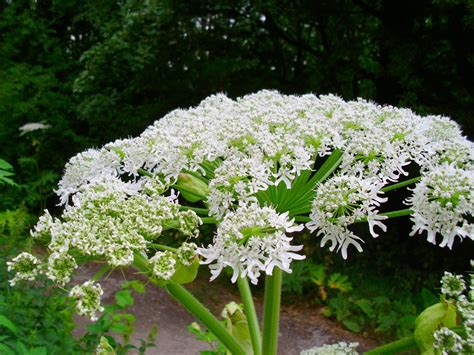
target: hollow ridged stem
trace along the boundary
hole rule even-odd
[[[262,344],[260,329],[251,291],[247,278],[239,277],[237,281],[238,286],[242,302],[244,306],[244,310],[247,320],[250,334],[251,338],[254,355],[261,355],[261,342]]]
[[[271,276],[266,276],[265,284],[264,305],[263,335],[262,344],[262,354],[269,355],[276,355],[278,343],[279,321],[280,305],[281,295],[282,272],[279,268],[275,267]]]

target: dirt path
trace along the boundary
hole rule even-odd
[[[138,339],[146,339],[151,326],[155,324],[159,328],[155,343],[158,347],[147,350],[147,354],[151,355],[198,354],[200,350],[209,350],[208,344],[195,340],[192,334],[188,333],[187,326],[195,320],[161,288],[149,285],[145,294],[141,295],[135,295],[135,304],[128,311],[136,316],[136,330],[133,336],[133,343],[139,345]],[[315,346],[334,343],[340,341],[356,341],[360,343],[359,350],[363,351],[374,347],[376,343],[362,334],[355,334],[343,329],[336,323],[322,316],[318,308],[305,305],[282,305],[279,340],[279,354],[286,355],[299,354],[301,350],[307,349]],[[231,301],[238,301],[238,292],[222,280],[214,282],[210,286],[205,277],[201,276],[194,282],[187,287],[215,314],[220,314],[224,305]],[[116,271],[100,283],[104,290],[103,303],[113,303],[113,293],[119,289],[124,277],[121,272]],[[83,282],[92,276],[99,268],[93,266],[81,269],[75,282]],[[75,335],[81,334],[89,320],[83,317],[77,317],[78,328]],[[256,305],[260,320],[262,313],[262,298],[257,296]],[[133,272],[128,272],[126,277],[130,279],[134,278]]]

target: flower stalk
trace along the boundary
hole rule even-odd
[[[255,355],[260,355],[262,343],[260,329],[256,312],[251,292],[251,290],[246,277],[239,277],[237,281],[238,286],[245,313],[247,320],[252,343],[252,348]]]
[[[267,275],[265,281],[264,306],[263,334],[262,345],[262,354],[269,355],[276,355],[277,353],[279,326],[279,319],[281,295],[282,273],[281,269],[274,267],[272,275]]]

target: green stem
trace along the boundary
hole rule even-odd
[[[206,208],[199,208],[195,207],[187,206],[180,205],[180,210],[185,210],[183,211],[190,210],[195,212],[198,214],[208,215],[209,214],[209,210]]]
[[[364,352],[364,355],[392,354],[398,354],[405,351],[416,349],[418,347],[414,336],[405,338],[389,343],[368,351],[369,352]],[[448,328],[453,331],[459,335],[464,336],[464,330],[462,326],[456,326]]]
[[[171,283],[166,284],[165,288],[171,296],[172,296],[192,314],[207,327],[209,331],[213,333],[232,354],[241,354],[245,355],[244,351],[231,334],[226,329],[221,322],[219,322],[209,310],[205,307],[187,290],[181,285],[172,281]]]
[[[143,176],[153,177],[154,175],[146,170],[142,168],[139,168],[138,171],[139,174]]]
[[[386,192],[390,191],[403,187],[413,184],[420,181],[421,179],[420,175],[419,177],[417,177],[407,180],[391,185],[385,187],[381,189],[382,192]]]
[[[245,353],[241,347],[231,334],[229,333],[221,322],[215,318],[213,314],[195,298],[192,294],[179,284],[175,282],[170,282],[164,286],[168,293],[172,296],[193,315],[207,327],[232,354],[245,355]],[[146,256],[136,253],[134,257],[133,266],[139,271],[147,274],[150,270]],[[159,284],[150,277],[150,281],[161,287],[163,286]]]
[[[296,222],[310,222],[311,220],[312,219],[308,216],[294,216],[295,223]]]
[[[242,302],[244,306],[244,310],[247,320],[250,334],[251,338],[254,355],[260,355],[261,343],[262,343],[260,330],[257,316],[254,304],[250,287],[247,278],[239,277],[237,281],[238,286]]]
[[[280,305],[281,295],[282,273],[281,269],[275,267],[271,276],[267,275],[265,283],[264,306],[263,334],[262,349],[262,354],[267,355],[277,355],[279,320]]]
[[[389,354],[395,354],[412,349],[416,349],[417,345],[413,336],[412,336],[384,345],[368,351],[369,352],[364,352],[364,355],[368,355]]]
[[[379,215],[386,216],[389,218],[393,218],[405,216],[410,215],[414,213],[414,211],[410,209],[404,209],[400,210],[394,211],[382,213]]]
[[[218,220],[214,218],[210,217],[203,217],[205,218],[201,218],[201,219],[204,225],[205,224],[217,224],[218,222]]]
[[[153,243],[149,243],[148,246],[154,249],[156,249],[166,251],[177,252],[178,250],[178,249],[171,247],[159,244]]]
[[[388,212],[380,213],[381,216],[386,216],[389,218],[393,218],[405,216],[410,215],[414,213],[414,211],[410,209],[401,209],[403,210],[392,211]],[[367,218],[363,218],[354,222],[354,223],[358,223],[367,222]]]

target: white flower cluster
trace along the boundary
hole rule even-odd
[[[78,314],[90,317],[93,322],[98,319],[96,313],[104,310],[100,303],[101,298],[103,291],[99,284],[95,284],[91,281],[86,281],[81,285],[77,285],[72,288],[69,294],[76,302],[76,309]]]
[[[474,169],[468,170],[462,169],[452,165],[443,164],[430,171],[429,175],[424,176],[414,189],[413,194],[407,201],[414,211],[412,218],[414,225],[413,230],[411,234],[420,233],[427,230],[429,242],[436,244],[436,235],[439,234],[443,237],[440,246],[447,246],[451,249],[456,237],[474,239],[474,224],[470,222],[468,218],[474,216]]]
[[[359,344],[356,342],[349,343],[343,342],[338,343],[329,345],[325,345],[318,347],[316,347],[302,351],[299,355],[357,355],[359,354],[356,350]]]
[[[168,280],[172,277],[175,271],[176,260],[175,259],[172,252],[168,251],[163,252],[157,251],[153,257],[149,259],[149,263],[152,269],[152,274],[159,279]]]
[[[229,266],[233,269],[232,283],[236,281],[238,277],[249,277],[252,283],[257,284],[261,271],[271,276],[274,266],[287,272],[291,272],[290,265],[291,261],[304,259],[304,256],[294,253],[302,249],[302,246],[292,246],[289,242],[293,239],[285,234],[300,231],[304,228],[296,225],[288,217],[288,213],[280,214],[270,207],[261,207],[257,204],[239,206],[235,211],[228,213],[218,227],[213,243],[206,248],[199,248],[198,252],[204,259],[203,264],[210,264],[212,280],[218,276],[224,267]]]
[[[347,258],[347,247],[352,244],[360,251],[363,251],[359,242],[363,240],[350,231],[347,227],[357,221],[365,218],[368,222],[371,235],[375,237],[379,236],[373,227],[379,227],[382,231],[386,231],[386,226],[380,221],[387,218],[386,217],[378,215],[377,207],[388,199],[380,196],[383,183],[376,179],[366,179],[345,175],[338,175],[317,186],[316,195],[312,203],[311,221],[306,224],[307,228],[311,231],[317,230],[318,234],[322,234],[321,246],[324,246],[328,241],[331,243],[330,250],[334,250],[337,246],[341,251],[344,258]]]
[[[15,286],[18,281],[31,281],[35,279],[40,272],[40,261],[34,256],[27,252],[23,252],[17,256],[10,261],[7,262],[7,270],[14,273],[15,275],[9,282],[11,286]]]
[[[106,258],[111,266],[121,266],[130,265],[133,261],[134,253],[146,251],[148,241],[156,239],[164,229],[175,227],[183,231],[185,235],[197,235],[200,221],[194,212],[190,211],[181,212],[175,198],[158,195],[134,194],[130,196],[124,191],[117,189],[117,185],[100,182],[81,189],[74,198],[75,204],[64,212],[62,220],[54,219],[46,212],[32,233],[34,237],[50,236],[49,249],[55,253],[65,254],[70,249],[84,255]]]
[[[455,300],[456,308],[461,319],[464,332],[463,338],[452,330],[444,327],[434,333],[435,340],[433,346],[443,354],[470,354],[474,353],[474,272],[470,276],[470,285],[468,291],[462,276],[446,272],[441,281],[441,290],[443,295],[449,300]],[[467,295],[463,294],[467,290]]]
[[[413,187],[413,195],[407,200],[414,224],[413,233],[427,232],[429,241],[434,243],[441,236],[441,246],[451,247],[455,239],[473,238],[472,218],[474,182],[474,144],[463,137],[458,125],[447,118],[437,116],[419,117],[410,110],[378,105],[362,100],[347,102],[335,96],[289,96],[265,90],[232,101],[223,94],[210,96],[193,109],[172,111],[149,127],[138,137],[112,142],[99,149],[90,149],[72,158],[67,165],[57,190],[62,205],[67,206],[61,220],[46,215],[41,218],[33,235],[51,238],[50,251],[55,255],[50,261],[49,277],[64,283],[70,278],[67,272],[54,272],[55,265],[75,265],[67,255],[72,250],[88,256],[103,257],[113,266],[129,265],[135,252],[146,253],[148,241],[157,237],[166,228],[179,229],[186,237],[196,237],[201,220],[192,210],[197,207],[201,216],[219,224],[214,244],[198,250],[216,277],[225,265],[234,269],[233,281],[240,273],[255,282],[261,272],[271,273],[275,265],[290,272],[289,261],[303,257],[295,253],[302,248],[293,246],[285,233],[306,227],[322,236],[321,243],[347,257],[350,244],[360,251],[362,239],[349,228],[354,223],[367,220],[372,237],[384,230],[384,189],[395,183],[403,183],[408,172],[420,171],[420,181]],[[180,209],[179,204],[199,203]],[[264,217],[259,222],[252,214]],[[301,225],[293,226],[293,219]]]

